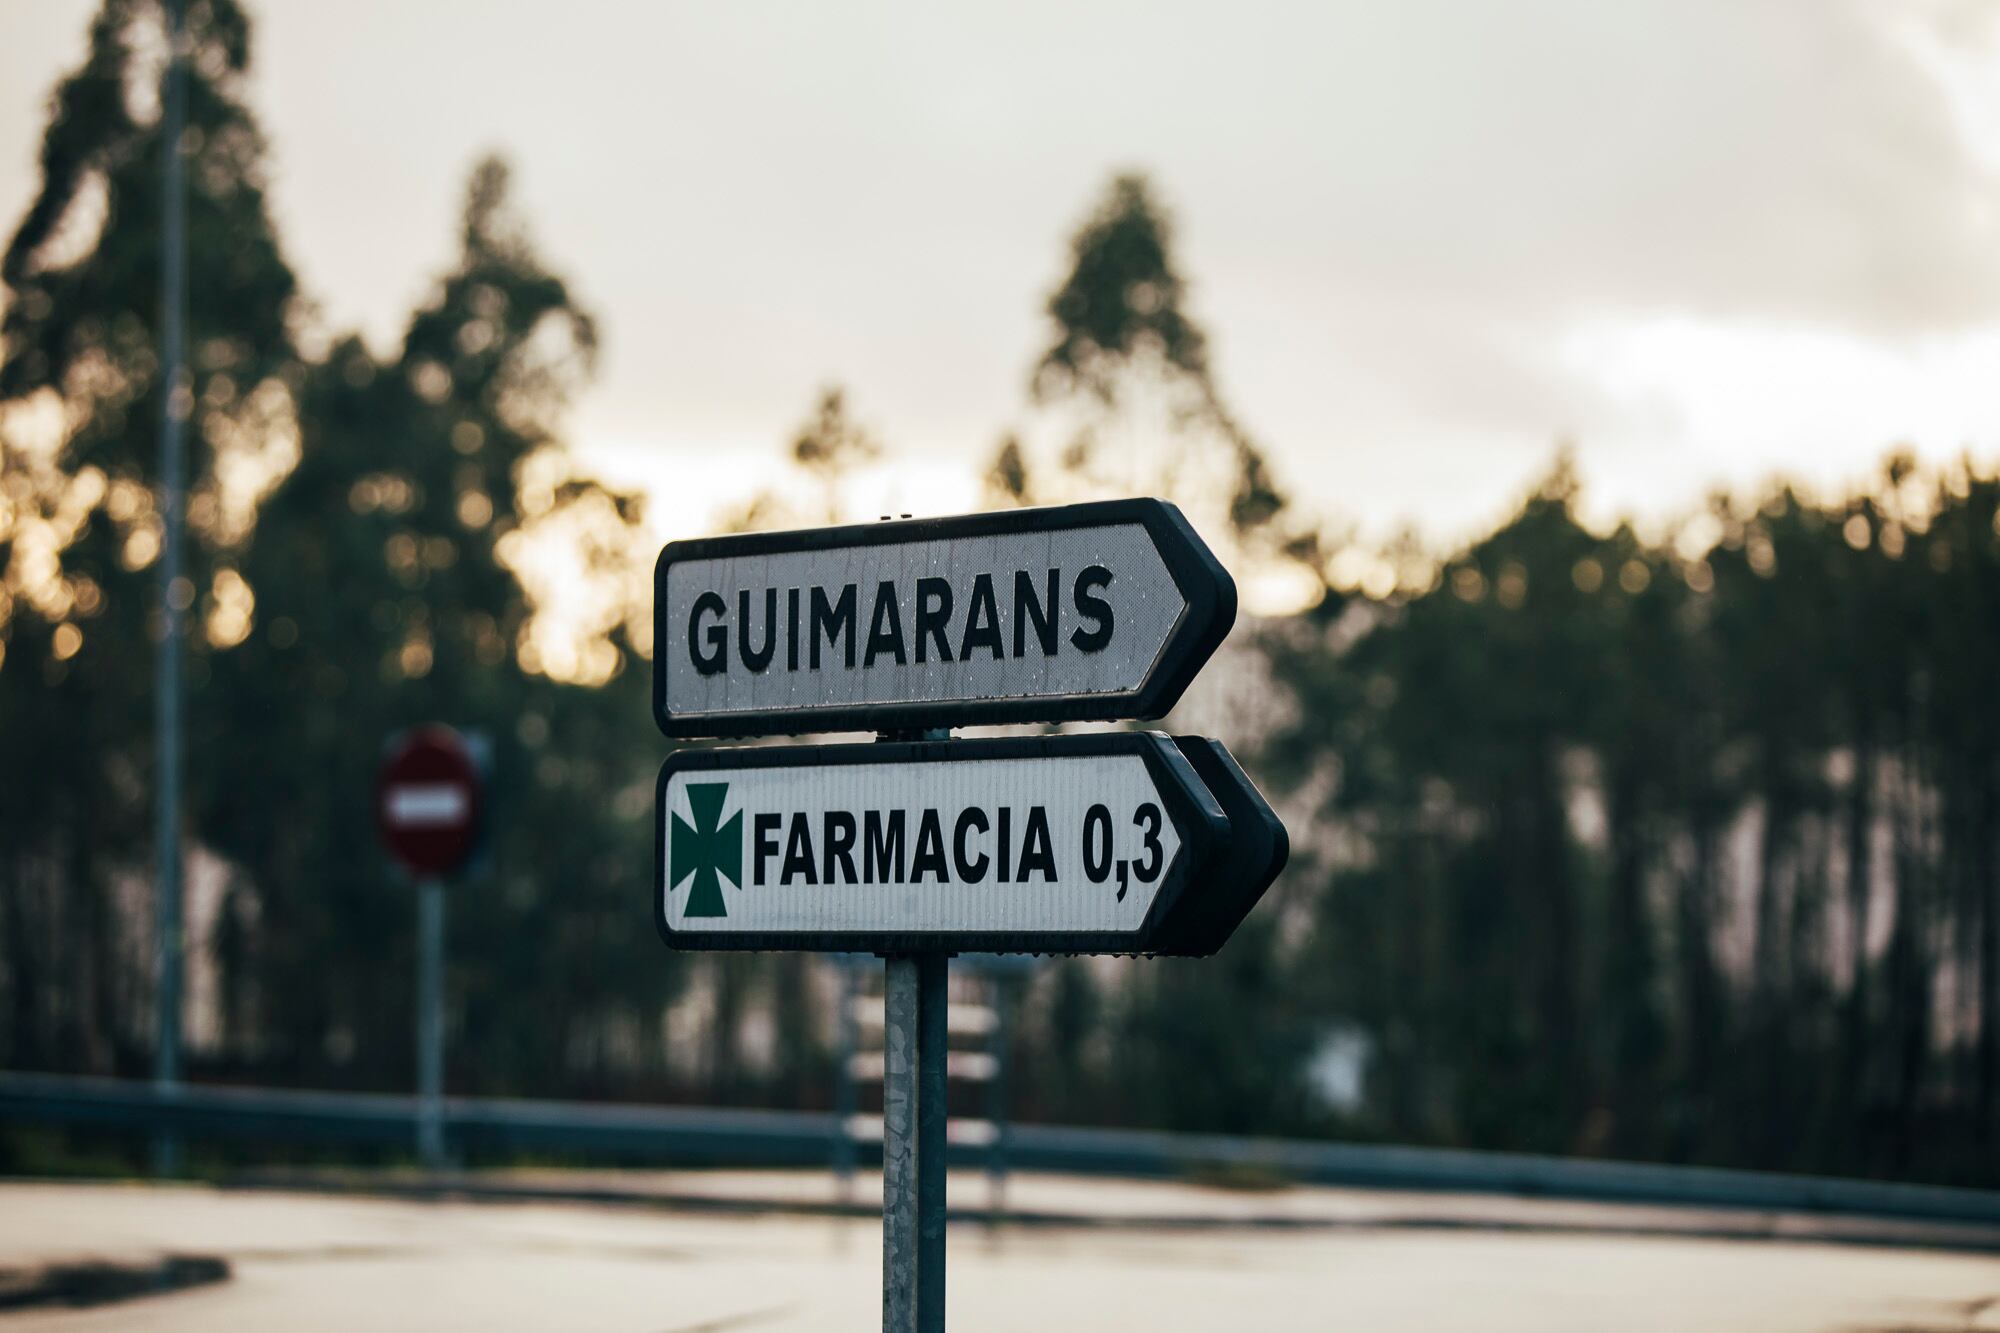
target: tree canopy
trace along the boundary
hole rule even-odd
[[[1591,527],[1578,516],[1579,478],[1562,458],[1493,531],[1451,550],[1365,550],[1293,501],[1226,396],[1159,187],[1125,173],[1086,209],[1046,306],[1047,339],[987,479],[993,504],[1045,503],[1147,489],[1179,501],[1245,580],[1277,569],[1298,579],[1297,612],[1246,623],[1214,669],[1257,706],[1224,715],[1225,737],[1281,804],[1296,850],[1286,875],[1218,958],[1196,961],[1077,960],[1042,969],[1023,996],[1010,1094],[1018,1115],[1199,1130],[1300,1133],[1995,1183],[2000,1070],[2000,477],[1971,460],[1927,468],[1900,454],[1845,494],[1774,485],[1714,501],[1670,531]],[[801,957],[684,960],[662,950],[647,920],[657,737],[648,717],[650,554],[641,501],[589,475],[566,444],[567,409],[594,369],[599,326],[517,213],[503,159],[473,164],[454,255],[390,347],[318,327],[265,206],[266,146],[244,97],[252,28],[235,0],[188,5],[189,374],[172,398],[191,425],[188,681],[192,1065],[195,1076],[385,1089],[408,1082],[415,903],[373,844],[371,786],[387,740],[416,722],[452,722],[491,756],[488,846],[452,893],[450,1087],[470,1092],[827,1104],[832,984]],[[136,1074],[149,1057],[153,627],[157,616],[159,363],[159,0],[103,0],[82,63],[55,87],[41,153],[42,184],[0,261],[0,834],[0,1066]],[[853,520],[854,478],[893,456],[841,386],[810,399],[781,475],[726,522],[743,527]]]

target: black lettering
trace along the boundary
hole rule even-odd
[[[953,846],[953,862],[960,882],[974,885],[983,881],[990,863],[990,857],[982,852],[975,860],[968,856],[969,835],[975,830],[983,834],[989,830],[989,821],[984,811],[977,807],[971,807],[961,812],[955,824]]]
[[[926,809],[921,816],[911,867],[910,884],[921,883],[926,872],[931,873],[939,883],[950,882],[938,812],[934,809]]]
[[[881,812],[870,810],[863,814],[863,883],[901,883],[904,878],[905,822],[904,811],[890,811],[885,818]]]
[[[793,672],[799,670],[799,638],[801,589],[792,588],[787,591],[788,620],[787,639],[787,670]]]
[[[703,630],[700,622],[704,613],[720,618],[726,617],[727,606],[720,595],[711,590],[701,594],[694,603],[688,625],[687,639],[690,656],[698,672],[705,676],[721,672],[727,667],[727,623],[718,623]],[[705,638],[712,652],[705,656],[700,645]]]
[[[1094,884],[1102,884],[1110,875],[1113,856],[1113,834],[1109,807],[1102,803],[1095,803],[1086,811],[1082,832],[1082,864],[1085,878]]]
[[[781,816],[775,813],[757,813],[753,819],[754,838],[753,855],[753,877],[755,885],[762,886],[766,883],[766,862],[777,853],[777,831],[782,821]]]
[[[883,653],[892,653],[897,664],[907,664],[907,655],[902,635],[899,606],[894,583],[885,579],[879,583],[871,616],[870,631],[863,666],[872,666],[877,656]]]
[[[802,811],[792,815],[779,884],[790,885],[797,879],[810,886],[817,882],[807,817]]]
[[[837,862],[846,883],[852,884],[857,882],[852,852],[856,839],[856,821],[853,813],[846,811],[828,811],[824,817],[822,835],[822,882],[829,885],[843,882],[834,875]]]
[[[1025,655],[1026,635],[1031,618],[1044,656],[1049,657],[1056,655],[1058,637],[1060,569],[1047,570],[1047,587],[1045,599],[1038,599],[1033,580],[1025,570],[1015,573],[1013,619],[1013,654],[1017,659]]]
[[[914,621],[915,659],[920,663],[928,661],[927,646],[935,642],[939,661],[949,663],[952,657],[946,634],[951,614],[953,599],[950,583],[944,578],[927,577],[918,579],[916,586],[916,611]]]
[[[740,659],[751,671],[761,673],[768,667],[776,647],[776,626],[777,592],[776,588],[766,588],[765,593],[765,636],[761,650],[753,649],[750,642],[750,594],[747,589],[738,591],[738,642]]]
[[[829,603],[823,588],[812,587],[810,600],[809,663],[812,670],[820,669],[822,635],[829,650],[845,637],[844,665],[851,670],[856,662],[857,635],[856,586],[848,583],[842,589],[836,601]]]
[[[1107,647],[1112,639],[1114,620],[1111,605],[1094,592],[1110,585],[1113,576],[1109,570],[1099,565],[1092,565],[1078,573],[1074,586],[1074,603],[1079,614],[1095,622],[1098,628],[1088,631],[1078,629],[1071,634],[1071,641],[1084,653],[1096,653]]]
[[[966,625],[959,652],[960,660],[967,660],[975,648],[989,648],[993,660],[1004,660],[1005,650],[998,622],[998,611],[991,575],[981,572],[974,579]]]
[[[1003,805],[998,809],[998,831],[996,842],[998,861],[997,881],[1003,883],[1012,882],[1011,807]]]
[[[1019,867],[1019,882],[1027,883],[1038,870],[1046,882],[1054,882],[1056,873],[1048,822],[1045,808],[1040,804],[1029,808]]]

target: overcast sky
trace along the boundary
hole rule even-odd
[[[1070,232],[1115,169],[1147,170],[1176,214],[1193,313],[1210,329],[1223,392],[1309,503],[1383,534],[1410,520],[1441,543],[1501,515],[1564,439],[1574,441],[1595,511],[1671,515],[1718,481],[1751,482],[1779,469],[1827,482],[1863,473],[1890,443],[2000,460],[2000,5],[1987,0],[1443,0],[1183,6],[1023,0],[991,6],[344,2],[260,5],[253,100],[273,143],[274,204],[290,256],[331,328],[358,325],[385,348],[450,252],[464,171],[483,148],[507,151],[540,245],[601,316],[607,354],[572,435],[600,468],[654,488],[664,529],[684,529],[767,473],[822,383],[845,383],[860,415],[900,456],[882,510],[960,508],[999,431],[1017,422]],[[82,53],[86,0],[0,0],[0,226],[10,232],[32,195],[47,89]]]

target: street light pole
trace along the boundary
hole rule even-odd
[[[185,230],[186,188],[182,144],[186,107],[186,38],[183,0],[165,0],[168,59],[163,79],[161,119],[162,161],[160,368],[161,393],[159,509],[161,522],[160,601],[155,686],[156,738],[155,803],[157,1018],[154,1083],[161,1095],[171,1094],[179,1083],[183,952],[182,865],[180,830],[182,747],[181,720],[181,664],[183,615],[192,601],[181,572],[185,469],[185,426],[192,404],[185,364],[186,256]],[[163,1130],[154,1139],[154,1168],[159,1175],[172,1175],[180,1169],[179,1137]]]

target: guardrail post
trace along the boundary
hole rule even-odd
[[[1004,1215],[1007,1168],[1007,1133],[1008,1065],[1010,1041],[1010,980],[1006,974],[996,971],[990,975],[991,1002],[995,1017],[991,1045],[995,1066],[988,1088],[988,1118],[993,1133],[988,1160],[989,1184],[989,1224],[997,1226]]]
[[[839,964],[839,1015],[836,1027],[835,1134],[833,1148],[838,1200],[843,1209],[853,1202],[853,1179],[857,1155],[853,1122],[857,1111],[857,1090],[853,1062],[858,1046],[854,1008],[858,997],[858,970],[849,959]]]

